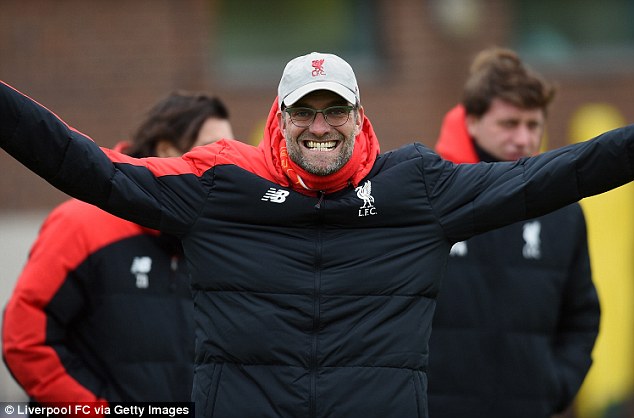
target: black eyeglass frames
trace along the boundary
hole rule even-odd
[[[355,109],[355,106],[333,106],[323,109],[316,109],[304,107],[291,107],[284,109],[289,115],[292,123],[296,126],[302,128],[307,128],[312,124],[317,114],[318,113],[322,113],[327,123],[333,127],[338,127],[344,125],[349,119],[351,111]]]

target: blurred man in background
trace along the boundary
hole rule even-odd
[[[429,396],[430,416],[437,418],[509,418],[547,418],[569,407],[592,364],[591,354],[598,331],[600,315],[598,297],[592,281],[584,215],[579,204],[573,204],[544,216],[513,224],[457,243],[452,247],[446,275],[440,291],[430,342]],[[450,111],[444,119],[436,149],[441,156],[458,163],[512,161],[538,154],[544,134],[547,111],[555,94],[554,87],[524,65],[514,51],[491,47],[476,56],[464,88],[462,103]]]

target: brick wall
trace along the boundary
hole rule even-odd
[[[74,127],[89,134],[101,145],[110,146],[129,135],[149,105],[174,88],[207,90],[219,94],[230,108],[237,138],[248,140],[269,109],[277,85],[254,89],[223,86],[214,76],[209,64],[213,59],[213,24],[217,17],[215,0],[94,0],[3,0],[0,16],[0,78],[46,105]],[[364,105],[385,150],[416,140],[432,145],[445,112],[458,101],[470,60],[479,49],[492,45],[508,46],[512,21],[512,3],[501,0],[485,0],[465,3],[481,6],[462,18],[477,17],[471,32],[457,33],[452,25],[438,23],[436,6],[455,2],[408,0],[379,0],[382,19],[382,32],[387,71],[376,80],[366,80],[358,73]],[[549,123],[549,136],[551,145],[560,145],[566,142],[568,121],[578,104],[589,101],[608,101],[618,106],[629,120],[634,120],[634,107],[631,103],[634,91],[634,75],[601,78],[571,77],[567,74],[547,74],[559,82],[561,93],[553,106]],[[27,208],[49,208],[66,197],[27,171],[2,152],[0,158],[3,174],[0,178],[0,211]]]

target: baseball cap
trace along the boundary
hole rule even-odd
[[[360,102],[359,90],[354,72],[350,65],[343,59],[333,54],[314,52],[295,58],[288,63],[283,72],[278,88],[278,96],[280,105],[290,106],[308,93],[318,90],[329,90],[339,95],[352,104],[356,104]]]

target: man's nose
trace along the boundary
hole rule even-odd
[[[320,136],[330,131],[331,127],[327,122],[323,113],[317,113],[314,120],[310,127],[310,131],[317,136]]]
[[[516,130],[515,137],[515,142],[517,145],[521,145],[525,147],[530,146],[533,142],[534,136],[535,138],[536,133],[527,126],[522,125]]]

